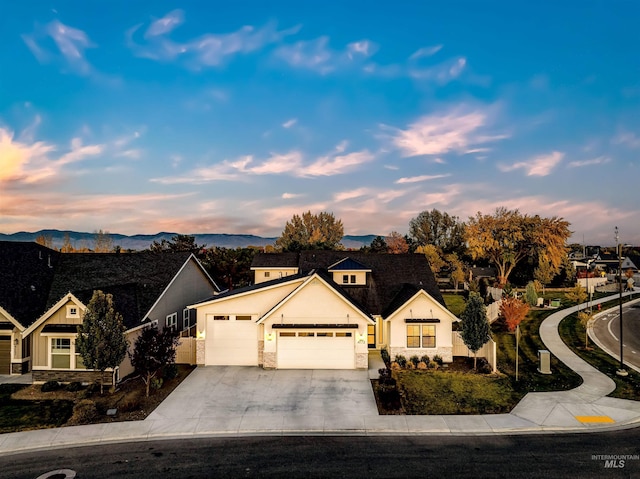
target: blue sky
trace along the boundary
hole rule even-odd
[[[640,58],[637,33],[640,3],[631,1],[496,2],[214,2],[34,1],[1,3],[0,32],[0,232],[53,228],[89,231],[101,229],[124,234],[160,232],[278,234],[294,213],[330,211],[343,221],[346,234],[407,233],[409,221],[423,210],[438,209],[465,219],[479,211],[488,215],[501,206],[543,216],[561,216],[570,222],[575,242],[612,244],[614,226],[620,227],[620,241],[640,244],[638,181],[640,177]]]

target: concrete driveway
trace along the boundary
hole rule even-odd
[[[350,418],[378,415],[375,400],[367,371],[339,370],[266,370],[256,367],[226,366],[197,367],[161,405],[149,415],[148,420],[169,419],[198,419],[228,417],[281,418],[285,416],[296,416]]]

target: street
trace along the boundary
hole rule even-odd
[[[623,330],[624,352],[624,361],[640,369],[640,302],[630,306],[623,306]],[[600,317],[594,321],[592,333],[609,351],[613,353],[619,358],[620,349],[619,340],[620,325],[619,318],[619,308],[615,307],[610,309]]]
[[[67,469],[75,472],[77,478],[143,477],[148,478],[187,477],[214,477],[218,478],[255,477],[321,478],[328,477],[407,478],[418,477],[509,478],[570,477],[591,478],[614,477],[640,477],[640,429],[594,434],[498,436],[408,436],[351,437],[303,436],[191,439],[106,445],[33,452],[0,457],[1,477],[8,479],[33,479],[53,470]],[[61,474],[49,477],[65,477]]]

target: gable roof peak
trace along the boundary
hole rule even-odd
[[[331,265],[326,269],[329,271],[371,271],[371,269],[360,262],[349,257],[345,257]]]

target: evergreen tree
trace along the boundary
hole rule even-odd
[[[490,338],[490,330],[483,298],[477,293],[471,292],[464,310],[461,315],[462,323],[462,328],[461,335],[464,343],[474,354],[474,369],[476,369],[477,357],[477,352]]]
[[[84,364],[87,369],[99,370],[101,374],[100,388],[103,394],[104,375],[105,371],[117,367],[125,357],[128,345],[125,335],[125,329],[122,316],[115,308],[112,295],[95,290],[83,316],[83,324],[78,326],[78,335],[76,339],[76,350],[80,355]]]

